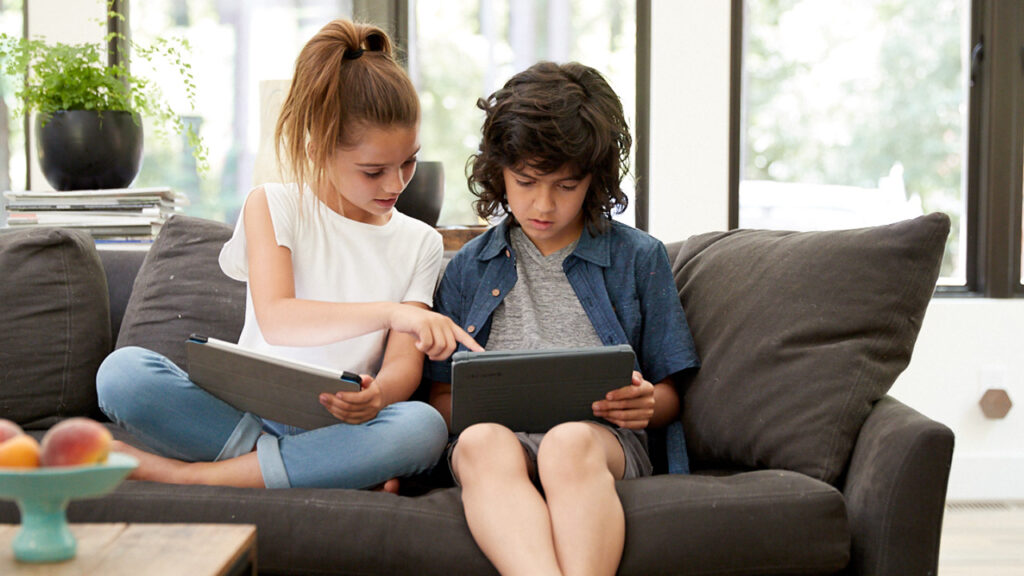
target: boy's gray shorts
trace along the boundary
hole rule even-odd
[[[632,479],[650,476],[654,470],[648,453],[646,432],[622,428],[601,422],[591,422],[610,430],[617,438],[624,452],[624,470],[623,479]],[[534,433],[516,432],[515,435],[520,442],[527,458],[529,474],[532,481],[539,485],[537,470],[537,456],[540,445],[545,433]],[[459,484],[452,466],[452,458],[458,438],[454,438],[449,444],[446,456],[450,473],[455,483]]]

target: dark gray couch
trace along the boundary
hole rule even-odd
[[[704,367],[679,385],[685,403],[682,415],[694,474],[687,476],[660,475],[617,484],[627,516],[627,541],[619,573],[638,575],[854,574],[906,576],[936,573],[942,515],[953,443],[951,431],[885,394],[908,362],[937,276],[949,219],[938,214],[888,226],[853,231],[806,233],[739,231],[705,234],[666,247]],[[65,230],[0,231],[0,414],[40,433],[59,419],[80,414],[101,418],[95,404],[94,375],[99,362],[115,346],[143,344],[182,362],[185,336],[194,331],[227,339],[236,338],[243,318],[244,287],[220,274],[215,255],[231,231],[223,224],[179,216],[169,222],[150,251],[96,250],[87,236]],[[436,475],[404,481],[402,496],[364,491],[301,489],[278,491],[165,485],[128,480],[108,497],[72,502],[68,513],[72,522],[190,522],[257,524],[259,572],[269,574],[490,574],[495,572],[472,540],[462,513],[459,491]],[[0,501],[0,522],[18,522],[15,504]]]

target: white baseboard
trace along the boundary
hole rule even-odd
[[[1017,501],[1024,500],[1024,456],[958,456],[954,453],[947,492],[947,501],[967,500],[972,501]]]

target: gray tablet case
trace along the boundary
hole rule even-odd
[[[360,390],[361,377],[348,371],[339,371],[259,353],[222,340],[194,335],[187,340],[187,357],[189,378],[198,386],[237,409],[251,413],[262,418],[308,430],[339,423],[319,402],[319,394]]]
[[[451,379],[452,391],[451,424],[453,433],[458,434],[474,423],[498,422],[514,431],[529,432],[543,432],[562,422],[596,419],[592,411],[592,403],[604,398],[607,392],[630,384],[635,358],[630,345],[519,351],[457,352],[453,357]]]

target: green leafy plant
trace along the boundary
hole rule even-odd
[[[170,132],[185,134],[200,171],[208,170],[207,149],[193,127],[184,123],[179,115],[173,111],[157,84],[130,71],[129,56],[153,63],[166,63],[179,74],[189,106],[195,107],[196,85],[187,56],[190,50],[187,40],[158,38],[151,45],[141,46],[116,33],[110,33],[99,43],[67,44],[59,42],[51,43],[43,39],[29,39],[0,34],[0,69],[14,80],[19,107],[16,113],[38,113],[45,124],[55,112],[67,110],[122,111],[131,113],[137,118],[144,117],[152,119],[158,136],[164,137]],[[112,65],[107,62],[107,46],[113,39],[121,52],[120,62]],[[124,19],[121,14],[109,10],[108,18]]]

